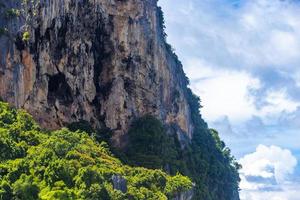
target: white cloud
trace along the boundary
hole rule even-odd
[[[287,90],[288,85],[281,85],[282,89],[264,92],[267,96],[261,94],[255,95],[248,92],[249,88],[256,89],[263,84],[265,90],[269,90],[273,83],[271,75],[260,74],[260,69],[269,68],[281,71],[295,80],[295,84],[300,82],[300,37],[300,6],[295,6],[287,1],[271,0],[257,0],[245,1],[237,8],[221,0],[204,0],[200,1],[192,0],[161,0],[160,3],[165,11],[169,41],[178,50],[177,52],[182,60],[189,78],[192,82],[192,88],[202,99],[204,108],[202,110],[203,116],[210,122],[226,115],[234,124],[249,119],[255,114],[263,118],[272,115],[277,115],[284,111],[293,113],[300,104],[300,100],[297,102],[289,98],[291,90]],[[254,101],[265,101],[264,108],[256,108]]]
[[[238,161],[243,165],[241,172],[244,176],[256,176],[264,178],[270,178],[274,177],[277,183],[281,183],[285,181],[288,175],[292,174],[297,164],[297,160],[288,149],[282,149],[276,146],[272,146],[268,147],[263,145],[259,145],[254,153],[246,155]]]
[[[282,112],[291,113],[296,111],[300,104],[300,102],[297,102],[290,99],[285,89],[281,89],[277,90],[271,90],[267,91],[266,96],[264,96],[266,105],[257,110],[256,114],[260,116],[265,118],[266,121],[270,121],[271,124],[273,120],[274,122],[274,117],[280,116]]]
[[[244,71],[236,71],[223,68],[218,69],[205,61],[200,59],[190,59],[185,66],[187,75],[191,80],[191,86],[194,92],[201,97],[203,107],[201,111],[203,115],[208,121],[212,122],[224,117],[227,116],[231,122],[235,124],[249,120],[255,115],[262,117],[267,121],[270,116],[279,115],[283,112],[292,112],[296,111],[298,106],[300,106],[300,102],[296,102],[290,99],[285,89],[267,91],[264,97],[264,106],[257,108],[255,104],[256,99],[259,98],[250,93],[250,91],[260,90],[262,86],[259,79]]]
[[[255,174],[268,182],[252,182],[247,175],[242,176],[245,190],[241,194],[245,200],[296,200],[299,195],[300,188],[295,180],[294,187],[286,183],[286,179],[295,167],[293,161],[294,156],[289,151],[272,145],[276,145],[293,150],[299,150],[299,132],[300,86],[300,3],[292,0],[159,0],[165,13],[169,43],[175,47],[176,51],[183,63],[186,72],[191,81],[191,86],[194,92],[201,97],[203,108],[201,112],[210,125],[215,125],[220,128],[222,136],[238,157],[244,157],[244,154],[253,151],[260,144],[270,145],[272,146],[260,146],[255,153],[249,155],[254,157],[263,156],[258,163],[254,161],[245,163],[244,173]],[[270,179],[274,180],[281,191],[270,191],[266,188],[269,184]],[[273,157],[272,151],[278,153],[278,157]],[[229,134],[222,134],[223,131]]]
[[[271,33],[270,41],[271,47],[269,57],[270,55],[270,59],[274,59],[275,56],[280,56],[276,59],[277,63],[284,63],[284,64],[290,61],[291,60],[295,60],[299,59],[300,53],[300,48],[299,44],[298,35],[291,32],[285,31],[280,31],[276,30]]]
[[[192,81],[192,89],[201,97],[203,108],[202,113],[205,117],[211,121],[217,120],[220,117],[228,115],[230,118],[230,120],[237,121],[244,120],[250,118],[255,111],[255,107],[252,101],[253,101],[249,95],[248,91],[250,88],[255,89],[259,89],[259,80],[255,79],[250,75],[244,72],[238,72],[221,69],[215,70],[207,64],[201,60],[189,60],[186,65],[186,72],[188,76]]]
[[[160,3],[166,11],[167,30],[170,36],[168,39],[175,47],[181,58],[188,57],[201,57],[214,64],[219,67],[234,67],[251,68],[275,66],[279,68],[295,68],[295,64],[300,62],[300,24],[298,19],[300,18],[300,6],[295,6],[287,1],[273,0],[259,0],[243,1],[243,4],[238,8],[223,0],[201,0],[203,1],[189,0],[184,1],[178,0],[161,0]],[[222,66],[225,62],[229,65]],[[192,41],[191,43],[185,41]]]
[[[250,200],[280,199],[285,200],[291,200],[295,192],[300,194],[297,189],[294,188],[299,186],[296,184],[291,184],[289,181],[290,176],[294,173],[295,168],[297,164],[297,159],[292,155],[291,151],[275,146],[269,146],[259,145],[254,153],[249,154],[245,156],[239,160],[243,167],[241,171],[241,181],[240,186],[242,190],[241,195],[241,199]],[[251,180],[251,177],[256,177],[257,181]],[[275,182],[270,182],[270,180],[274,180]]]
[[[241,200],[299,200],[300,192],[300,186],[298,185],[294,186],[288,186],[284,187],[281,191],[250,191],[252,192],[246,191],[242,191],[240,196]]]
[[[298,7],[286,1],[268,0],[253,0],[246,3],[237,15],[237,19],[240,19],[233,25],[238,31],[238,37],[245,40],[242,46],[234,46],[237,52],[241,52],[241,54],[245,60],[253,59],[250,64],[259,66],[274,66],[286,68],[287,67],[296,67],[294,66],[289,66],[299,62],[300,50],[299,25],[299,21],[297,20],[300,16]]]

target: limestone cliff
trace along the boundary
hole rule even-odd
[[[98,128],[107,127],[115,132],[114,141],[119,145],[132,119],[147,114],[155,115],[169,126],[170,130],[175,130],[181,140],[192,137],[193,127],[190,118],[190,108],[187,102],[187,86],[188,82],[183,71],[182,66],[165,41],[160,10],[157,6],[157,0],[41,0],[33,13],[30,26],[26,26],[30,37],[28,41],[21,40],[24,32],[24,20],[20,18],[9,20],[2,20],[1,25],[6,26],[15,33],[16,39],[9,39],[5,36],[1,37],[0,46],[0,97],[19,108],[23,108],[30,112],[43,127],[50,129],[56,129],[69,123],[81,120],[89,121]],[[20,6],[17,0],[3,3],[7,6]]]
[[[238,188],[239,180],[238,170],[239,166],[231,155],[229,150],[218,136],[217,132],[209,129],[199,113],[200,105],[198,97],[194,96],[188,86],[188,82],[179,60],[165,40],[163,17],[162,11],[157,5],[157,0],[4,0],[0,0],[0,99],[8,102],[18,108],[23,108],[29,112],[41,126],[47,129],[58,129],[74,122],[87,121],[95,128],[109,130],[112,143],[121,154],[125,152],[131,158],[129,150],[138,154],[131,159],[135,163],[142,161],[139,166],[147,167],[147,162],[156,169],[162,169],[171,174],[181,173],[191,178],[195,184],[193,190],[186,193],[179,193],[174,199],[239,200]],[[130,131],[135,121],[143,116],[154,116],[155,120],[146,121],[147,126],[139,125],[135,131]],[[138,140],[131,140],[130,135],[138,136]],[[152,152],[148,148],[151,138]]]

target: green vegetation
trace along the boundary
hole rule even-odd
[[[110,145],[110,141],[112,134],[111,130],[107,128],[99,129],[94,129],[89,122],[84,120],[79,120],[81,121],[71,123],[68,125],[67,126],[68,129],[74,132],[77,131],[85,132],[88,133],[89,136],[94,138],[95,140],[99,142],[99,143],[104,141]],[[114,152],[112,153],[116,153],[118,152]],[[110,149],[113,150],[115,149]]]
[[[125,199],[135,200],[146,199],[153,200],[170,198],[179,192],[191,189],[192,185],[190,179],[179,174],[187,175],[196,183],[194,200],[238,200],[239,171],[240,166],[230,154],[230,150],[220,138],[217,131],[208,128],[206,123],[202,119],[199,112],[201,100],[188,89],[187,93],[194,130],[193,137],[189,145],[181,146],[176,135],[169,134],[160,121],[151,116],[145,116],[134,121],[128,133],[129,141],[124,153],[112,148],[112,152],[124,162],[132,167],[125,165],[108,150],[111,135],[109,131],[105,129],[95,131],[88,122],[84,121],[70,124],[67,129],[51,132],[41,130],[28,114],[23,111],[13,109],[4,103],[0,103],[0,200],[17,199]],[[30,27],[37,13],[39,3],[35,0],[24,0],[20,10],[6,8],[0,4],[1,14],[10,18],[21,17],[25,18],[25,31],[20,37],[25,42],[30,40]],[[182,66],[173,49],[166,41],[167,36],[164,30],[165,26],[162,12],[159,7],[157,15],[162,28],[161,32],[167,51],[176,60],[178,73],[183,73]],[[113,175],[119,175],[127,180],[127,193],[113,189],[112,179]],[[8,28],[1,27],[0,35],[10,34]],[[188,78],[184,82],[188,84]],[[165,172],[174,176],[169,176]]]
[[[8,19],[10,19],[18,17],[21,15],[21,11],[17,9],[11,8],[13,9],[7,9],[5,12],[5,17]]]
[[[190,177],[196,184],[194,200],[202,199],[209,200],[235,200],[239,199],[238,194],[239,187],[238,186],[240,180],[238,173],[240,166],[230,154],[230,149],[226,147],[225,143],[220,140],[217,130],[208,129],[206,123],[203,121],[199,112],[200,107],[200,99],[189,90],[189,102],[192,112],[192,119],[195,127],[193,137],[191,143],[184,148],[180,146],[176,136],[169,136],[160,121],[150,116],[146,116],[136,120],[129,131],[129,143],[126,155],[128,164],[135,166],[142,166],[157,169],[163,169],[169,173],[174,175],[178,172]]]
[[[6,34],[7,34],[8,30],[6,28],[2,28],[1,26],[0,31],[0,37]]]
[[[12,4],[8,3],[0,2],[0,17],[5,23],[2,24],[3,27],[0,27],[0,37],[5,35],[6,36],[10,39],[14,40],[16,37],[14,27],[11,26],[11,22],[17,21],[15,20],[20,20],[24,22],[24,26],[22,27],[25,27],[27,31],[25,31],[21,37],[25,42],[29,41],[30,37],[29,27],[31,27],[34,23],[36,15],[37,16],[40,5],[40,0],[14,0]]]
[[[161,7],[158,7],[157,10],[157,17],[159,25],[159,27],[161,27],[159,34],[160,34],[166,49],[167,53],[173,58],[177,65],[176,68],[177,73],[185,74],[185,72],[183,70],[183,66],[176,53],[175,54],[175,50],[167,41],[167,35],[165,31],[166,26],[165,25],[164,14]],[[183,77],[186,79],[184,81],[187,86],[189,84],[189,80],[187,77]]]
[[[162,123],[158,120],[152,116],[147,115],[134,121],[128,133],[129,139],[129,143],[125,153],[127,158],[126,159],[128,164],[135,166],[141,166],[153,169],[163,169],[171,174],[175,174],[179,171],[183,171],[184,165],[181,159],[181,149],[180,144],[177,137],[168,135],[165,130]]]
[[[194,199],[196,200],[200,199],[211,200],[238,200],[239,198],[238,192],[240,179],[239,176],[238,171],[241,167],[230,153],[230,149],[226,147],[225,143],[221,141],[216,130],[212,130],[208,129],[207,125],[201,117],[200,110],[201,106],[199,97],[193,94],[191,90],[187,89],[188,102],[190,107],[194,129],[193,137],[190,145],[179,151],[177,146],[172,147],[175,152],[177,152],[177,159],[176,163],[180,163],[178,170],[185,175],[191,177],[196,184],[195,192],[196,192]],[[180,73],[184,73],[182,69],[183,67],[171,45],[166,42],[167,35],[165,32],[165,22],[163,12],[159,6],[157,12],[159,23],[162,28],[161,34],[165,44],[166,49],[173,57],[177,64]],[[186,86],[190,81],[186,78]],[[140,151],[136,148],[136,155]]]
[[[7,104],[0,102],[0,200],[23,199],[29,200],[44,199],[61,199],[65,200],[72,199],[105,199],[122,200],[126,199],[135,200],[165,200],[172,197],[179,192],[190,190],[192,186],[192,182],[188,178],[178,174],[174,178],[159,170],[152,170],[139,167],[131,167],[124,165],[109,151],[106,142],[98,143],[84,132],[73,132],[67,129],[51,132],[43,131],[39,127],[26,112],[10,108]],[[127,192],[123,193],[119,190],[113,189],[112,177],[115,175],[123,177],[127,182]]]
[[[30,39],[30,33],[27,31],[25,31],[22,36],[22,40],[25,42],[28,42]]]
[[[188,93],[188,99],[192,114],[192,119],[195,127],[191,147],[189,165],[190,163],[190,171],[195,182],[198,183],[196,187],[197,195],[200,198],[204,198],[208,200],[213,199],[223,200],[232,199],[239,199],[238,195],[240,178],[239,177],[238,171],[241,167],[236,161],[233,156],[230,155],[230,151],[220,139],[218,135],[217,131],[208,129],[206,124],[201,117],[200,110],[201,106],[199,97],[195,96],[189,88]]]

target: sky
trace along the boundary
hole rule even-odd
[[[201,113],[211,128],[217,129],[225,142],[232,150],[233,154],[243,166],[240,175],[242,180],[240,184],[242,200],[300,200],[300,1],[292,0],[159,0],[159,5],[163,8],[166,24],[167,40],[174,48],[176,53],[184,65],[184,69],[191,82],[190,86],[196,94],[200,96],[202,103]]]

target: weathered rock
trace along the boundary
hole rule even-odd
[[[32,25],[29,27],[30,41],[26,42],[22,41],[20,34],[14,42],[3,35],[0,40],[0,97],[14,106],[28,110],[42,126],[49,129],[56,129],[69,123],[84,120],[91,122],[93,126],[100,128],[105,126],[114,131],[114,141],[117,146],[123,146],[123,136],[126,132],[132,119],[147,114],[155,115],[176,132],[182,141],[192,136],[193,128],[190,118],[190,108],[187,102],[187,87],[188,81],[177,58],[165,41],[160,10],[157,6],[157,0],[55,0],[43,0]],[[1,20],[0,22],[16,32],[22,29],[22,20],[15,20],[11,23]]]
[[[113,175],[112,177],[113,187],[115,190],[119,190],[123,193],[126,193],[127,191],[127,180],[122,177],[118,175]]]
[[[193,190],[189,190],[191,191],[182,192],[177,195],[176,196],[173,200],[192,200],[194,193],[194,191]]]

